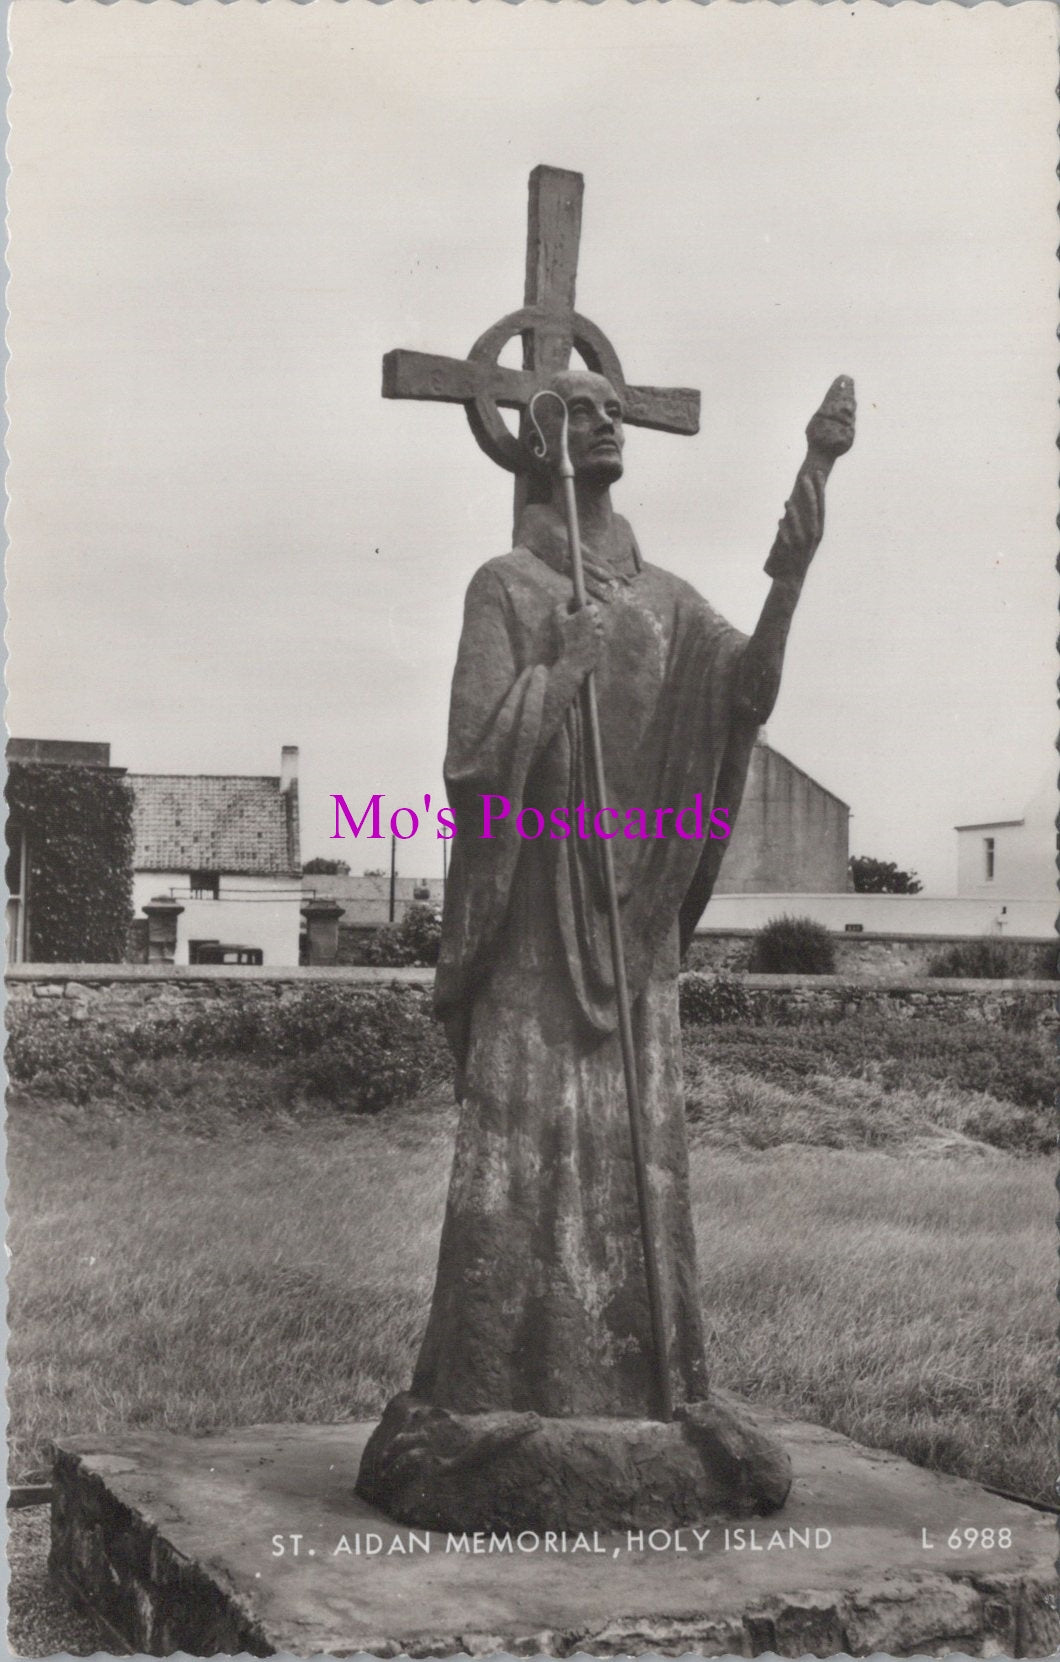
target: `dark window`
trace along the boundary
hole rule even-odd
[[[189,883],[191,898],[198,899],[219,899],[219,893],[220,873],[213,871],[192,871],[189,876]]]
[[[985,879],[989,881],[994,879],[995,873],[995,840],[992,836],[983,839],[984,845]]]

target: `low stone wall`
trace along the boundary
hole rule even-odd
[[[911,1020],[929,1018],[951,1023],[975,1021],[997,1026],[1046,1028],[1055,1022],[1059,988],[1056,982],[1024,980],[922,979],[857,980],[842,976],[738,975],[731,978],[745,996],[750,1020],[796,1023],[831,1022],[867,1015],[885,1015]]]
[[[837,974],[862,980],[927,975],[931,961],[951,946],[969,943],[969,935],[942,934],[917,936],[864,932],[832,934]],[[745,972],[756,930],[734,928],[697,933],[688,954],[688,968]],[[337,966],[360,967],[365,946],[381,926],[349,923],[340,918],[337,928]],[[1036,978],[1042,974],[1042,963],[1051,943],[1037,937],[1008,937],[1005,942],[1016,958],[1020,977]],[[131,966],[147,962],[147,919],[138,919],[131,928],[126,959]],[[1053,950],[1060,950],[1059,940]]]
[[[956,945],[967,946],[972,936],[932,935],[917,936],[863,932],[831,934],[837,975],[865,981],[928,976],[931,962],[941,953]],[[746,972],[756,931],[751,929],[707,930],[696,935],[688,952],[688,968],[700,970],[723,970],[729,973]],[[1014,955],[1019,978],[1035,979],[1042,976],[1044,962],[1051,942],[1032,937],[1009,937],[1005,939],[1006,949]],[[1054,954],[1060,946],[1060,941],[1051,944]]]
[[[420,968],[312,967],[279,969],[268,967],[135,965],[21,965],[10,968],[5,978],[9,1001],[51,1010],[57,1020],[127,1025],[147,1019],[178,1016],[216,1000],[298,999],[317,986],[343,986],[355,991],[391,986],[424,998],[433,987],[434,971]],[[927,1017],[949,1021],[979,1020],[996,1025],[1047,1025],[1054,1020],[1059,989],[1055,982],[1023,980],[994,981],[892,978],[867,981],[843,976],[741,975],[734,978],[746,996],[752,1019],[800,1022],[845,1020],[863,1013],[892,1014],[907,1020]]]
[[[967,946],[973,936],[950,934],[911,935],[865,931],[832,933],[837,975],[863,981],[928,976],[933,959],[953,946]],[[708,929],[695,935],[687,957],[688,968],[746,973],[756,929]],[[1060,948],[1060,940],[1005,936],[1006,948],[1013,956],[1018,977],[1032,979],[1041,978],[1046,957],[1051,948],[1055,958]],[[338,927],[338,964],[351,967],[361,963],[365,943],[377,932],[373,926],[348,924],[340,919]]]
[[[125,965],[20,965],[9,968],[4,978],[9,1004],[49,1009],[58,1021],[81,1022],[127,1027],[145,1020],[178,1018],[216,1001],[298,1000],[317,986],[345,986],[355,992],[389,986],[401,988],[422,997],[433,987],[433,971],[424,969],[236,966]]]

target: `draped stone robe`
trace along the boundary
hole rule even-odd
[[[547,685],[558,647],[554,610],[572,597],[564,523],[550,506],[527,509],[514,551],[483,566],[470,583],[452,694],[446,779],[456,823],[435,1000],[455,1053],[462,1104],[432,1307],[411,1390],[418,1398],[465,1414],[507,1408],[557,1415],[651,1416],[655,1399],[651,1336],[598,839],[549,838],[549,813],[560,807],[574,826],[578,802],[594,808],[581,699],[574,699],[553,736],[541,731]],[[689,584],[642,561],[629,526],[618,518],[607,546],[586,551],[586,582],[604,617],[604,644],[596,675],[608,799],[621,827],[630,808],[645,810],[647,838],[613,838],[641,1090],[649,1180],[655,1199],[669,1366],[676,1401],[702,1398],[707,1386],[689,1193],[677,995],[680,932],[689,935],[709,893],[726,842],[683,839],[671,814],[656,837],[655,809],[690,809],[699,793],[705,828],[713,805],[735,819],[758,720],[741,695],[740,662],[747,640],[717,616]],[[484,839],[482,795],[506,796],[512,813]],[[518,837],[515,817],[525,805],[541,810],[546,828],[537,841]]]

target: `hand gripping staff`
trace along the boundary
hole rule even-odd
[[[642,1113],[613,854],[609,839],[601,840],[610,943],[617,1007],[619,1032],[628,1109],[653,1346],[659,1417],[672,1422],[674,1415],[665,1320],[657,1254],[654,1198],[649,1187],[643,1142]],[[562,481],[575,604],[580,610],[587,602],[573,470],[569,454],[567,404],[559,394],[547,389],[536,392],[528,408],[534,431],[530,441],[535,455],[544,461],[549,447],[534,410],[542,399],[553,398],[561,405],[558,472]],[[587,731],[596,811],[608,803],[594,672],[588,673],[580,694]]]

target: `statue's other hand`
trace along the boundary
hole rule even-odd
[[[842,374],[833,382],[820,407],[807,426],[806,435],[810,448],[833,459],[846,453],[854,443],[856,404],[853,379]]]
[[[599,659],[603,643],[604,623],[600,607],[590,600],[586,605],[572,612],[563,603],[555,609],[554,616],[558,637],[558,655],[581,679],[595,667]]]

